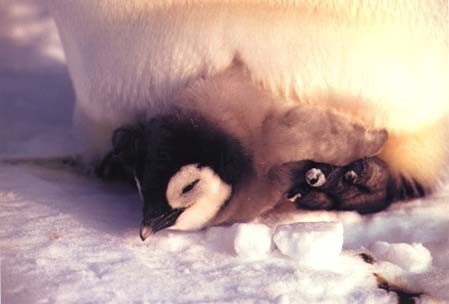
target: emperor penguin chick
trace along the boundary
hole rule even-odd
[[[130,178],[134,178],[144,203],[143,217],[140,234],[142,239],[162,229],[195,230],[208,226],[236,222],[246,222],[275,207],[293,184],[289,174],[275,169],[284,164],[312,158],[316,156],[330,159],[339,164],[375,154],[381,147],[386,137],[384,132],[367,130],[337,115],[314,107],[298,106],[277,106],[272,99],[250,83],[244,71],[232,69],[214,77],[197,83],[181,94],[177,103],[179,108],[163,115],[157,116],[140,125],[120,128],[113,133],[113,153]],[[286,115],[290,120],[292,139],[268,148],[273,139],[269,136],[285,136]],[[216,98],[226,98],[219,107],[210,107],[209,101]],[[249,111],[254,98],[258,98],[261,105],[257,111]],[[313,139],[306,132],[320,132],[321,136]],[[331,151],[323,150],[322,145],[331,145],[335,148]],[[312,123],[305,130],[303,124],[297,125],[305,120]],[[270,153],[276,149],[283,153],[281,158],[274,158],[280,153]],[[335,129],[323,127],[331,122]],[[309,117],[314,116],[321,121],[314,120]]]
[[[253,83],[245,69],[237,66],[216,75],[197,81],[178,94],[176,102],[178,109],[151,119],[140,126],[115,130],[113,138],[114,153],[136,182],[144,202],[144,215],[141,231],[142,240],[161,229],[197,230],[207,226],[228,223],[249,221],[275,207],[300,179],[293,174],[302,170],[301,161],[308,160],[328,164],[334,172],[346,172],[336,166],[349,168],[365,157],[372,157],[379,153],[388,138],[386,130],[371,130],[330,109],[307,105],[293,105],[275,99]],[[364,187],[334,186],[327,193],[337,196],[340,210],[346,203],[347,209],[358,210],[358,206],[369,206],[380,198],[363,193]],[[387,166],[378,166],[382,176],[388,176]],[[360,175],[368,174],[368,180],[372,171],[361,170]],[[381,183],[379,193],[386,189],[386,185]],[[336,181],[341,180],[342,175],[338,173]],[[258,104],[257,109],[253,109],[253,104]]]

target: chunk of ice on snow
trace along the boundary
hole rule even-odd
[[[387,261],[397,265],[406,271],[418,273],[425,271],[432,265],[432,256],[428,249],[420,243],[391,243],[376,241],[370,247],[371,251],[378,259]]]
[[[243,224],[234,224],[231,229],[234,234],[234,239],[233,243],[235,252],[240,256],[252,257],[265,255],[271,251],[272,247],[272,233],[271,229],[267,226],[262,224],[247,223]]]
[[[385,256],[385,255],[388,251],[390,247],[390,243],[381,241],[375,241],[370,245],[370,249],[371,251],[377,258],[381,258]]]
[[[288,256],[299,260],[304,264],[315,267],[326,267],[333,264],[341,252],[343,243],[343,225],[339,222],[301,222],[285,225],[281,225],[276,228],[273,236],[273,240],[279,250],[284,254]]]

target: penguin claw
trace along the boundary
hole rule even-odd
[[[344,178],[345,180],[348,184],[353,185],[357,182],[358,176],[358,174],[353,170],[349,170],[345,173]]]
[[[292,194],[288,193],[285,195],[286,199],[293,203],[294,203],[302,197],[302,194],[299,192],[295,193]]]
[[[335,208],[336,202],[331,196],[324,192],[316,191],[311,191],[303,196],[295,202],[296,206],[301,209],[312,210],[331,210]]]

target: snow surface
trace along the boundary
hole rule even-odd
[[[430,303],[434,298],[449,303],[449,185],[428,199],[395,205],[387,211],[364,217],[354,213],[312,212],[278,214],[264,219],[266,224],[306,221],[342,221],[345,230],[343,250],[335,266],[320,270],[306,267],[274,250],[263,258],[249,259],[236,255],[230,227],[218,227],[195,233],[161,232],[145,242],[139,241],[138,230],[142,207],[136,190],[123,185],[107,184],[82,174],[68,166],[47,166],[29,164],[15,165],[3,163],[0,167],[0,209],[1,303],[371,303],[397,303],[396,295],[377,288],[373,271],[411,291],[424,292],[423,303]],[[55,28],[40,0],[1,0],[0,6],[0,158],[55,157],[71,151],[70,121],[74,97]],[[379,261],[373,265],[365,263],[358,255],[376,240],[394,243],[422,243],[432,253],[432,267],[422,273],[411,273],[387,261]]]
[[[277,226],[273,236],[273,240],[280,252],[290,257],[295,258],[303,264],[316,268],[327,268],[335,263],[342,250],[343,240],[343,225],[339,222],[303,222],[299,223],[286,224]]]
[[[391,244],[386,242],[376,241],[370,247],[371,252],[375,255],[376,258],[391,262],[410,272],[424,272],[431,266],[432,260],[432,256],[428,249],[419,243],[414,243],[410,244],[404,243],[399,243]]]

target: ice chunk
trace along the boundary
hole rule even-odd
[[[377,241],[373,243],[372,243],[370,247],[371,252],[378,258],[380,259],[383,258],[388,251],[390,247],[390,243],[381,241]]]
[[[391,243],[376,241],[370,247],[371,251],[378,259],[387,261],[397,265],[406,271],[418,273],[425,271],[432,265],[432,256],[428,249],[420,243],[414,243],[410,244],[406,243]]]
[[[211,227],[207,230],[206,237],[207,241],[214,246],[215,249],[221,251],[227,251],[232,254],[236,253],[241,256],[250,257],[262,256],[268,253],[272,250],[272,231],[268,226],[261,224],[249,223],[235,224],[229,227]]]
[[[234,224],[232,228],[234,235],[234,239],[233,243],[235,252],[240,256],[253,257],[258,256],[262,256],[270,252],[272,248],[272,233],[271,229],[267,226],[262,224],[246,223],[244,224]]]
[[[333,264],[341,252],[343,243],[343,225],[339,222],[301,222],[292,224],[278,226],[275,231],[273,236],[273,240],[279,250],[284,254],[290,257],[298,259],[303,263],[315,267],[325,267]]]

